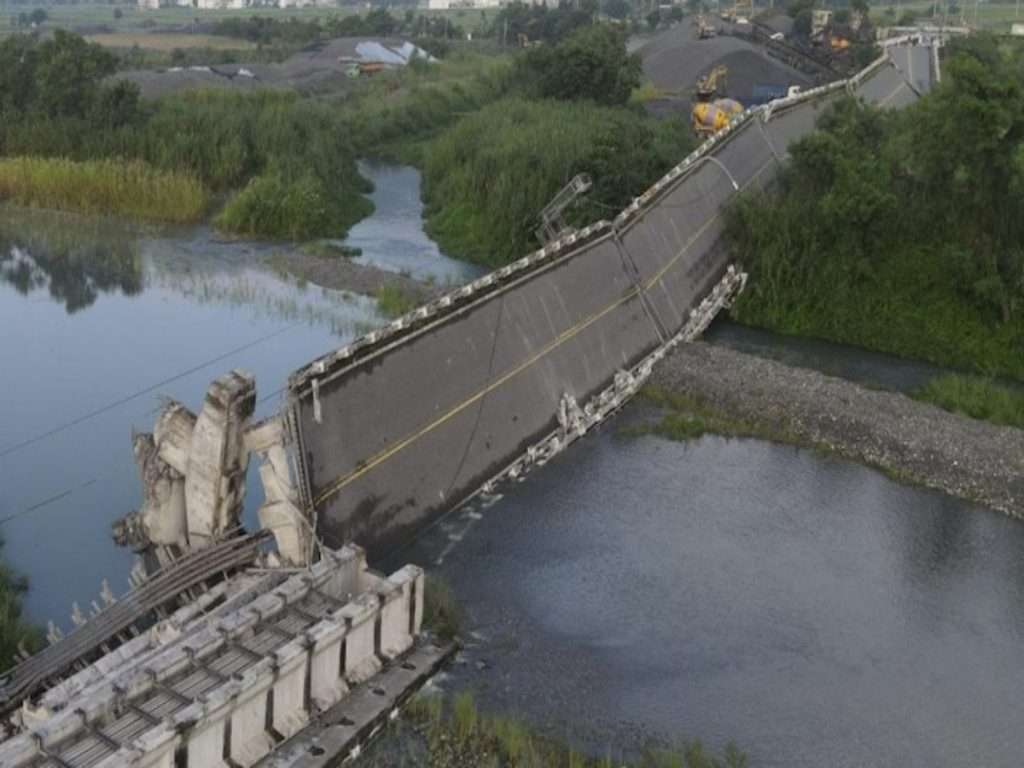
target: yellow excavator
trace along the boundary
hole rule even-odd
[[[729,70],[723,65],[719,65],[697,80],[696,87],[697,100],[692,109],[692,123],[694,132],[701,137],[710,136],[727,126],[733,117],[743,111],[742,105],[733,99],[725,98],[715,98],[719,91],[724,90]]]
[[[719,90],[725,88],[728,75],[728,68],[723,65],[718,65],[707,74],[697,79],[696,86],[697,99],[701,101],[706,101],[714,97]]]

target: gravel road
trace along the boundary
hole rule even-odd
[[[652,385],[689,395],[728,415],[791,434],[809,444],[822,446],[846,458],[882,468],[896,476],[963,498],[977,501],[1015,517],[1024,518],[1024,430],[997,426],[948,412],[897,393],[868,389],[855,383],[724,348],[696,343],[682,346],[653,371]]]

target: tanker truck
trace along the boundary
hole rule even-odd
[[[743,106],[737,101],[727,98],[721,98],[710,101],[700,101],[693,105],[692,116],[693,129],[699,137],[709,136],[726,127],[735,116],[743,112]]]

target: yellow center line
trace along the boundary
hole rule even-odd
[[[609,313],[651,288],[665,275],[721,215],[720,211],[707,221],[683,246],[678,253],[647,282],[641,287],[635,287],[622,297],[584,320],[563,332],[538,352],[450,410],[412,434],[386,448],[349,473],[340,477],[320,493],[314,500],[314,506],[318,506],[364,475],[427,434],[450,420],[494,390],[499,388]],[[772,157],[740,189],[744,189],[756,180],[766,168],[775,161]]]

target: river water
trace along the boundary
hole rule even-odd
[[[468,646],[446,685],[476,689],[485,708],[520,714],[540,728],[602,753],[698,736],[717,748],[730,738],[751,755],[754,766],[1018,766],[1024,745],[1016,706],[1024,675],[1019,659],[1024,628],[1024,525],[933,493],[896,485],[876,472],[788,447],[708,436],[691,443],[616,436],[619,425],[644,413],[637,405],[511,490],[495,505],[455,513],[394,558],[439,569],[468,611]],[[0,514],[5,560],[31,580],[29,616],[65,623],[70,603],[94,600],[104,577],[121,593],[131,558],[110,541],[109,524],[141,501],[129,444],[132,428],[150,430],[160,396],[176,397],[195,409],[211,379],[233,366],[256,373],[263,415],[275,407],[289,371],[381,321],[371,300],[291,280],[273,271],[272,244],[220,242],[209,230],[153,231],[67,216],[0,210]],[[349,234],[368,263],[454,283],[474,271],[443,257],[423,233],[415,170],[366,165],[378,211]],[[891,360],[718,326],[713,339],[837,373],[911,389],[932,372],[893,366]],[[250,508],[259,502],[257,484],[250,482]]]
[[[616,436],[617,425],[636,416],[635,407],[509,491],[493,506],[457,514],[432,530],[400,558],[438,568],[468,612],[464,628],[470,644],[443,687],[473,690],[484,710],[514,713],[555,738],[565,738],[600,755],[633,753],[649,743],[664,746],[695,737],[720,750],[730,739],[749,754],[752,766],[799,768],[882,766],[1020,766],[1024,745],[1019,705],[1024,676],[1020,658],[1024,631],[1024,525],[997,514],[930,492],[899,486],[877,472],[790,447],[708,436],[691,443]]]
[[[0,534],[6,542],[0,557],[29,579],[27,614],[37,622],[52,619],[66,627],[73,600],[84,608],[97,598],[104,578],[117,595],[125,590],[132,556],[111,542],[110,523],[141,504],[141,491],[131,453],[131,430],[151,431],[161,397],[173,397],[197,411],[210,380],[236,366],[255,373],[260,401],[257,416],[269,415],[279,403],[278,391],[292,370],[385,321],[370,299],[293,280],[273,269],[273,252],[282,245],[221,240],[208,228],[156,229],[56,213],[0,208],[0,445]],[[367,163],[361,169],[374,183],[375,215],[353,228],[346,243],[364,248],[362,260],[442,284],[457,283],[480,270],[443,256],[422,230],[417,171]],[[250,516],[262,497],[254,468],[248,482]]]

